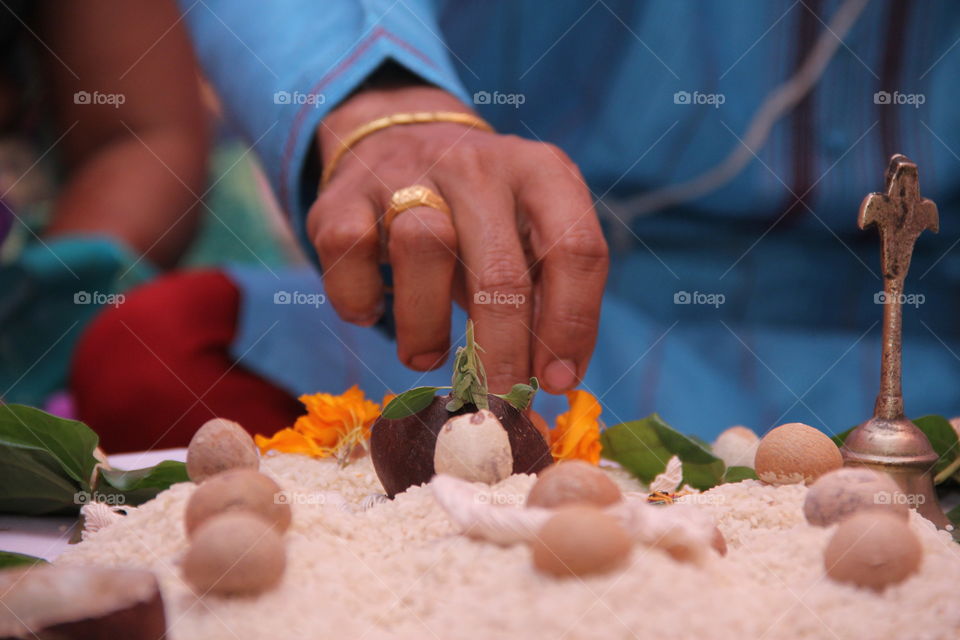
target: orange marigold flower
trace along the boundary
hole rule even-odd
[[[601,450],[599,417],[602,409],[600,404],[592,394],[583,390],[573,390],[565,393],[571,409],[557,417],[555,428],[550,431],[551,451],[555,460],[581,459],[596,465],[600,461]]]
[[[259,436],[254,440],[264,454],[270,450],[288,453],[299,453],[316,457],[336,456],[342,463],[346,461],[357,446],[365,446],[370,436],[370,427],[380,414],[380,405],[365,398],[364,393],[355,385],[340,395],[322,393],[303,395],[299,399],[307,409],[307,413],[297,419],[292,428],[283,429],[270,438]]]
[[[279,431],[269,438],[258,434],[254,436],[255,442],[263,453],[272,450],[321,457],[325,455],[323,447],[319,446],[316,442],[291,428],[284,428]]]

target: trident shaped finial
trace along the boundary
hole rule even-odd
[[[885,280],[899,280],[901,284],[909,268],[914,243],[923,230],[939,231],[938,209],[934,202],[920,196],[918,172],[916,164],[903,155],[897,154],[891,158],[885,176],[887,193],[872,193],[867,195],[861,204],[858,221],[859,228],[865,229],[872,225],[877,226],[881,239],[881,267]]]
[[[858,224],[862,229],[875,224],[881,237],[881,263],[884,283],[883,334],[880,387],[872,417],[848,435],[841,450],[846,465],[863,465],[887,472],[895,479],[905,495],[914,499],[920,513],[942,529],[950,523],[940,508],[930,472],[938,458],[927,437],[905,416],[901,385],[902,323],[903,286],[917,238],[926,229],[936,232],[939,226],[937,207],[933,202],[920,196],[917,166],[904,156],[898,154],[891,158],[886,174],[886,193],[872,193],[864,199],[859,212]]]
[[[861,205],[858,221],[861,230],[874,224],[878,229],[881,241],[881,266],[884,284],[883,346],[881,366],[881,383],[874,414],[887,420],[904,416],[901,383],[902,335],[902,302],[904,281],[909,267],[915,242],[922,231],[927,229],[937,232],[939,228],[938,211],[935,203],[920,196],[917,165],[902,154],[892,156],[886,172],[887,193],[874,193],[867,195]]]

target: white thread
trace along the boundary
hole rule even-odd
[[[503,506],[496,504],[498,498],[494,492],[451,476],[436,475],[429,485],[437,502],[464,534],[504,546],[533,540],[553,514],[553,510],[539,507]],[[676,558],[701,563],[708,555],[715,532],[715,524],[709,515],[688,505],[653,506],[647,503],[645,499],[631,496],[605,510],[615,517],[635,541],[670,552]]]

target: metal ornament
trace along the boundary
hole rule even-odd
[[[865,198],[860,207],[858,224],[861,229],[876,225],[881,241],[881,266],[884,282],[883,336],[880,385],[873,416],[850,433],[841,449],[845,464],[867,466],[889,474],[895,479],[911,505],[941,529],[950,524],[939,505],[932,479],[932,469],[938,458],[926,436],[904,414],[901,380],[902,376],[902,310],[904,282],[910,263],[915,241],[924,230],[939,231],[937,204],[920,196],[917,165],[904,156],[899,154],[892,157],[886,172],[886,193],[872,193]]]

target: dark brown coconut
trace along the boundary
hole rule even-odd
[[[434,465],[434,454],[437,436],[444,423],[453,416],[476,411],[474,405],[466,405],[457,411],[449,413],[445,408],[450,396],[437,396],[429,406],[417,413],[400,419],[379,418],[372,426],[370,445],[372,461],[379,479],[390,499],[412,486],[429,482],[435,474]],[[500,397],[488,394],[489,410],[498,418],[508,435],[513,455],[513,473],[536,473],[550,465],[553,461],[548,445],[538,429],[518,410]]]
[[[130,640],[158,640],[165,637],[166,629],[163,601],[156,578],[150,571],[72,566],[39,566],[0,572],[0,592],[4,606],[0,608],[0,638],[68,638],[72,640],[112,640],[118,638]]]

